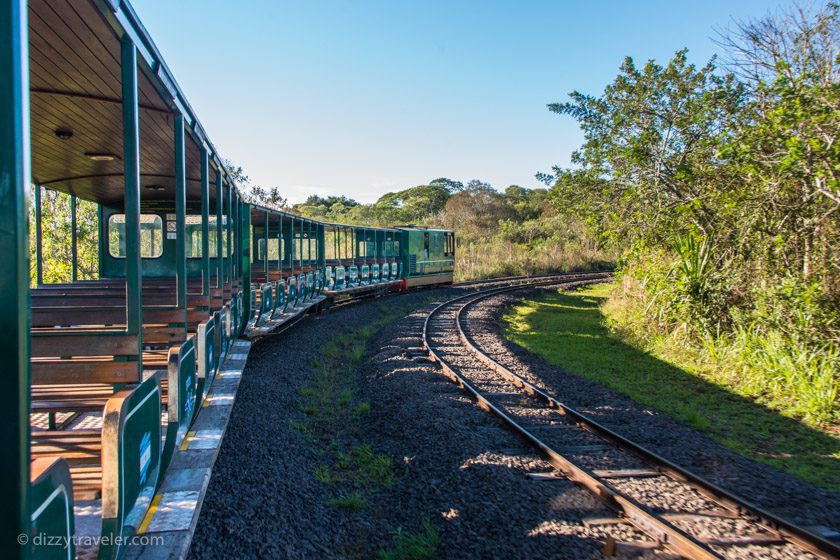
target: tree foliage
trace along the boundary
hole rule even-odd
[[[48,283],[72,282],[72,225],[70,196],[60,192],[36,186],[41,189],[41,233],[43,282]],[[76,215],[77,251],[76,255],[77,269],[77,278],[81,280],[98,278],[98,264],[99,260],[98,245],[98,211],[97,204],[77,198]],[[30,275],[33,286],[36,282],[37,274],[35,213],[34,205],[30,204],[29,222]]]
[[[549,111],[576,119],[584,132],[584,144],[572,156],[572,167],[538,175],[552,184],[549,194],[559,213],[586,216],[589,225],[605,243],[624,250],[624,281],[617,297],[629,318],[620,327],[640,340],[677,340],[742,368],[742,374],[726,382],[744,394],[811,421],[826,422],[838,416],[840,392],[840,283],[838,277],[840,246],[840,145],[840,8],[832,1],[820,9],[793,8],[789,12],[739,24],[719,39],[728,52],[722,68],[714,58],[701,68],[689,63],[686,50],[678,51],[665,66],[650,60],[640,67],[627,57],[614,81],[598,97],[574,92],[566,102],[549,105]]]
[[[575,118],[583,130],[586,142],[572,155],[573,169],[554,169],[551,195],[560,209],[586,215],[601,236],[613,244],[673,248],[689,234],[706,241],[716,270],[723,268],[747,282],[764,273],[773,276],[797,274],[808,280],[815,274],[829,292],[836,290],[837,264],[831,256],[837,249],[838,172],[840,168],[840,96],[837,4],[830,4],[815,15],[799,9],[783,17],[742,24],[725,39],[731,53],[726,73],[718,70],[714,59],[700,69],[688,63],[686,50],[680,51],[663,67],[650,60],[641,69],[628,57],[615,80],[597,97],[574,92],[568,102],[549,105],[550,111]]]

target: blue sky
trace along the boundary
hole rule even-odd
[[[624,56],[664,61],[683,46],[689,48],[691,61],[701,65],[718,49],[712,40],[716,30],[731,25],[732,19],[750,19],[787,5],[783,2],[766,0],[528,2],[524,1],[325,1],[133,0],[134,5],[218,150],[243,167],[257,185],[278,187],[293,204],[312,194],[343,194],[368,203],[385,194],[444,176],[466,182],[477,177],[501,189],[513,184],[536,188],[535,173],[568,163],[570,154],[581,142],[581,135],[574,121],[548,112],[545,104],[564,100],[573,89],[597,95],[615,76]]]

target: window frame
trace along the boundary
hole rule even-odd
[[[158,213],[141,213],[139,217],[148,216],[154,216],[160,224],[161,239],[160,246],[160,253],[156,256],[150,256],[146,257],[141,254],[141,259],[152,260],[156,260],[162,258],[164,254],[164,244],[166,240],[164,228],[164,220]],[[118,216],[123,216],[123,220],[126,214],[117,212],[109,215],[106,225],[107,252],[110,257],[116,259],[123,259],[127,258],[127,255],[116,255],[112,253],[110,235],[112,220]],[[142,227],[141,229],[141,238],[142,236]]]

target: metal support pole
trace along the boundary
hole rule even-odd
[[[30,429],[29,425],[30,393],[29,337],[30,277],[27,233],[29,182],[31,178],[29,128],[29,87],[27,23],[27,8],[24,0],[1,0],[0,5],[0,136],[0,253],[4,261],[0,273],[0,353],[4,358],[4,371],[0,379],[0,401],[3,411],[3,421],[0,425],[0,438],[5,456],[0,463],[0,490],[4,507],[0,509],[0,557],[12,559],[29,557],[29,547],[19,545],[19,535],[30,535]]]
[[[238,192],[235,187],[232,188],[231,209],[231,213],[233,216],[233,220],[231,224],[231,248],[230,252],[231,264],[231,279],[232,283],[239,278],[240,267],[241,265],[239,257],[240,251],[238,250],[239,232],[238,223],[239,225],[239,213],[240,209]]]
[[[102,270],[106,252],[107,236],[103,231],[104,219],[104,214],[102,204],[97,204],[97,230],[98,234],[97,261],[97,275],[100,279],[102,276]]]
[[[245,312],[244,316],[249,317],[256,311],[250,308],[250,297],[251,285],[250,281],[251,267],[251,238],[250,233],[246,234],[245,232],[251,232],[251,219],[250,206],[244,206],[240,213],[241,221],[239,225],[240,229],[241,241],[240,245],[242,257],[242,262],[243,268],[242,273],[243,277],[242,294],[242,304]],[[245,325],[240,326],[240,332],[244,331]]]
[[[226,209],[227,221],[225,226],[227,233],[226,245],[227,249],[227,255],[225,265],[226,283],[232,284],[232,239],[233,235],[232,228],[232,195],[234,186],[231,182],[226,192]]]
[[[215,199],[216,207],[216,244],[217,248],[216,255],[216,288],[223,288],[222,240],[222,219],[223,187],[222,170],[220,165],[216,172],[216,195]]]
[[[175,171],[176,259],[176,304],[178,308],[186,310],[187,306],[187,276],[186,243],[185,231],[186,227],[186,169],[184,117],[180,112],[174,116]],[[186,322],[186,315],[183,321]]]
[[[295,250],[294,241],[294,217],[292,216],[290,221],[289,248],[289,258],[290,276],[294,276],[294,248]]]
[[[43,285],[43,259],[42,236],[41,201],[41,186],[36,184],[34,195],[35,246],[36,250],[36,285]]]
[[[201,214],[201,235],[202,275],[202,295],[209,296],[210,292],[210,268],[209,245],[209,155],[207,149],[202,146],[200,153]]]
[[[269,233],[269,212],[266,210],[264,214],[265,225],[264,230],[264,240],[263,261],[265,276],[266,276],[265,280],[268,281],[269,271],[268,249]]]
[[[280,277],[279,279],[282,280],[283,278],[283,216],[281,213],[277,220],[277,272]]]
[[[142,265],[140,251],[140,162],[137,57],[136,47],[126,34],[121,41],[122,107],[123,119],[124,202],[126,243],[126,255],[127,333],[138,336],[138,376],[142,375],[141,353],[142,345],[142,299]]]
[[[73,195],[71,195],[70,200],[71,222],[71,278],[74,283],[78,280],[78,266],[77,243],[77,198]]]

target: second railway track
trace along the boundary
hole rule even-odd
[[[570,288],[606,280],[608,273],[570,275],[527,281],[511,286],[493,287],[457,297],[440,304],[428,314],[423,325],[422,342],[431,359],[441,365],[444,374],[473,396],[481,408],[492,413],[549,461],[556,471],[537,475],[544,478],[563,477],[582,485],[604,501],[616,514],[616,518],[601,520],[605,524],[630,524],[646,537],[634,542],[605,541],[605,553],[661,551],[687,558],[840,558],[840,547],[821,536],[778,517],[676,465],[599,424],[531,384],[484,353],[471,341],[465,312],[475,304],[490,297],[514,291],[547,286]]]

